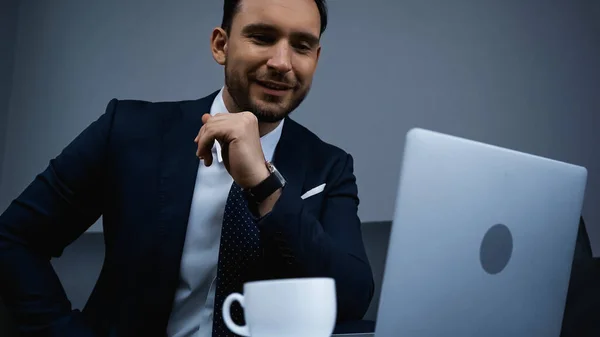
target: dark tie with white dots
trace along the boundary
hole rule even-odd
[[[260,241],[259,230],[248,209],[247,202],[240,187],[234,182],[229,193],[224,213],[218,262],[217,281],[213,320],[213,337],[222,337],[237,336],[226,327],[222,317],[222,306],[225,299],[232,292],[242,293],[243,285],[246,281],[245,276],[248,267],[259,258]],[[231,317],[237,324],[244,324],[242,307],[235,301],[231,307]]]

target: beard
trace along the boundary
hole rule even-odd
[[[250,95],[250,81],[248,77],[232,68],[227,62],[225,65],[225,81],[228,91],[239,111],[248,111],[253,113],[257,118],[259,122],[270,123],[278,122],[290,115],[305,99],[311,87],[301,88],[297,83],[293,86],[291,98],[273,96],[265,94],[260,102],[257,98]],[[289,80],[286,80],[284,75],[273,73],[269,73],[262,76],[254,76],[261,80],[271,80],[291,84]]]

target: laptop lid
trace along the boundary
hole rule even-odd
[[[413,129],[407,134],[400,180],[383,281],[375,335],[379,337],[396,336],[424,337],[443,336],[507,336],[548,337],[559,336],[570,275],[570,271],[587,176],[586,168],[422,129]]]

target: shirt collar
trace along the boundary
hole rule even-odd
[[[266,161],[272,161],[276,147],[281,137],[282,132],[283,128],[284,120],[282,120],[275,129],[260,138],[262,148]],[[222,88],[217,95],[214,100],[209,113],[213,116],[218,113],[229,113],[224,103],[223,96],[223,92],[224,88]],[[220,164],[223,160],[221,152],[221,147],[219,143],[215,142],[212,149],[213,155],[216,155],[218,161]]]

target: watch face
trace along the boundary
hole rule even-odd
[[[278,189],[284,187],[286,183],[286,181],[282,174],[271,164],[267,161],[267,167],[271,173],[268,178],[263,181],[256,186],[246,190],[246,195],[250,201],[251,201],[255,204],[258,204],[264,200]]]
[[[284,177],[283,176],[271,162],[267,161],[267,167],[271,173],[272,174],[280,181],[282,186],[285,185],[286,181]]]
[[[286,181],[282,174],[273,166],[274,171],[271,173],[274,174],[281,183],[282,186],[284,186],[286,182]]]
[[[271,162],[267,162],[267,166],[271,172],[272,176],[273,175],[281,182],[281,186],[285,185],[285,178],[281,174],[277,168]]]

